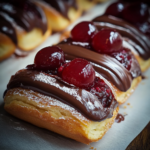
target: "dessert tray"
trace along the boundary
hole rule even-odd
[[[150,85],[150,67],[143,75],[144,79],[142,81],[130,97],[123,105],[119,106],[119,113],[124,116],[125,120],[119,123],[114,123],[111,128],[102,139],[97,142],[86,145],[64,137],[48,130],[39,128],[33,125],[21,120],[14,117],[10,115],[4,110],[3,95],[10,77],[14,74],[20,69],[25,68],[29,64],[33,64],[33,59],[38,51],[43,47],[50,46],[59,42],[62,37],[61,33],[55,33],[49,37],[46,41],[33,51],[26,57],[17,58],[13,56],[4,61],[0,63],[0,124],[0,149],[13,149],[18,150],[22,149],[23,150],[27,149],[29,150],[40,149],[45,150],[49,149],[58,150],[56,149],[63,150],[75,150],[80,149],[85,150],[90,149],[99,150],[116,150],[125,149],[136,136],[140,133],[150,120],[150,91],[149,93]],[[70,26],[66,29],[69,30],[76,24],[81,21],[87,20],[91,20],[97,16],[102,14],[107,7],[112,1],[107,2],[96,6],[75,22]]]

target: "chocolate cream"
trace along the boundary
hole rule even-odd
[[[135,49],[144,60],[146,60],[150,58],[150,43],[149,41],[150,39],[137,29],[136,27],[125,21],[116,17],[109,15],[101,15],[103,16],[99,16],[94,19],[93,20],[94,25],[100,30],[100,29],[105,28],[110,28],[114,29],[119,32],[122,36],[126,38],[126,39]]]
[[[103,107],[99,100],[98,100],[96,96],[95,96],[89,92],[83,89],[78,88],[65,82],[60,78],[58,76],[52,75],[47,74],[42,72],[31,70],[24,69],[19,71],[13,76],[11,78],[7,86],[7,90],[14,88],[19,87],[26,89],[30,89],[34,91],[36,91],[45,95],[50,96],[59,100],[73,107],[79,111],[86,117],[91,120],[96,121],[100,121],[104,119],[112,117],[113,112],[115,108],[116,108],[118,104],[116,100],[114,98],[112,101],[111,105],[108,107]]]

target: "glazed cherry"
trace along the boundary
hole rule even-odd
[[[55,70],[61,66],[63,63],[64,65],[65,60],[64,53],[61,48],[60,48],[56,46],[50,46],[52,47],[47,47],[40,50],[36,55],[34,61],[36,68],[40,69],[49,70]]]
[[[95,76],[95,72],[91,64],[86,60],[79,58],[77,58],[73,60],[66,65],[63,69],[61,75],[62,79],[70,84],[72,84],[80,88],[84,88],[88,87],[94,82]]]
[[[116,16],[117,17],[121,17],[121,12],[122,12],[124,8],[124,4],[121,2],[116,2],[112,4],[106,9],[106,10],[105,14],[110,15]]]
[[[82,22],[78,24],[73,28],[71,32],[71,36],[74,41],[86,42],[90,42],[93,36],[96,32],[97,30],[95,26],[94,26],[92,22],[85,21],[83,22]]]
[[[94,36],[92,41],[92,45],[95,51],[96,51],[100,53],[111,53],[117,51],[119,51],[122,47],[122,38],[120,34],[114,30],[110,29],[103,29],[101,30]]]
[[[146,22],[148,20],[149,16],[149,8],[147,4],[143,3],[135,3],[131,4],[126,7],[125,8],[122,12],[123,18],[124,19],[130,22],[135,24],[140,23]]]

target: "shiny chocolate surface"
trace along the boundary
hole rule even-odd
[[[58,44],[58,48],[59,47],[63,50],[65,54],[65,58],[68,60],[71,60],[77,57],[86,59],[87,60],[91,62],[95,70],[104,77],[116,86],[119,90],[123,91],[127,91],[130,87],[132,82],[132,77],[129,71],[122,66],[117,60],[109,56],[104,54],[100,54],[96,52],[92,51],[80,46],[65,44],[66,43],[62,44]]]
[[[46,74],[42,72],[38,72],[38,71],[24,69],[19,71],[13,76],[11,78],[10,82],[8,83],[7,90],[17,87],[25,88],[26,89],[30,89],[34,91],[36,91],[45,95],[50,96],[59,100],[75,108],[79,111],[90,120],[99,121],[103,120],[103,119],[112,117],[113,110],[115,109],[118,104],[116,100],[114,99],[109,107],[103,107],[99,100],[94,95],[87,91],[86,90],[75,87],[65,82],[60,78],[57,76]]]

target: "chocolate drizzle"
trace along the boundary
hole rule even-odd
[[[71,6],[72,7],[76,9],[77,9],[76,1],[74,0],[42,0],[44,1],[54,8],[58,11],[65,17],[69,19],[68,16],[68,12]]]
[[[91,120],[98,121],[100,121],[106,118],[112,117],[112,113],[113,111],[116,107],[118,105],[116,100],[114,99],[111,104],[110,107],[103,107],[99,100],[94,95],[87,91],[83,89],[77,88],[64,82],[58,77],[53,75],[49,75],[41,72],[30,70],[28,70],[24,69],[26,70],[21,70],[18,72],[13,76],[11,78],[10,82],[8,83],[7,90],[18,87],[29,89],[42,93],[42,94],[50,96],[59,100],[73,107],[79,111],[84,115]]]
[[[65,44],[58,44],[57,46],[61,48],[64,52],[65,53],[65,57],[67,60],[71,60],[77,57],[79,58],[83,58],[89,61],[91,61],[93,66],[95,70],[105,78],[115,85],[119,90],[123,91],[127,91],[130,87],[132,82],[132,78],[130,72],[126,69],[115,59],[107,55],[101,54],[98,53],[87,49],[79,46],[71,45],[67,44],[63,43]]]
[[[94,24],[99,30],[103,28],[110,28],[114,29],[119,32],[122,36],[128,38],[129,42],[132,43],[132,44],[142,58],[146,60],[150,58],[150,45],[149,38],[148,38],[141,32],[135,27],[129,23],[128,23],[125,21],[116,17],[109,15],[103,15],[98,17],[93,20]]]
[[[115,117],[115,122],[120,123],[120,122],[124,121],[125,118],[124,117],[122,114],[118,113],[116,119]]]
[[[132,61],[130,70],[129,70],[132,76],[132,78],[135,78],[141,75],[141,70],[137,60],[136,59],[129,49],[125,48],[122,49],[126,49],[131,57]],[[84,42],[78,42],[74,41],[70,38],[66,39],[59,44],[63,44],[74,45],[76,46],[83,47],[90,50],[95,52],[95,51],[91,45],[90,43]],[[115,84],[116,86],[118,85],[116,84]],[[93,65],[95,66],[94,63]],[[125,38],[124,40],[126,40]],[[98,52],[97,54],[99,54]]]
[[[47,27],[47,23],[45,15],[41,8],[37,6],[33,3],[27,0],[26,1],[12,0],[6,0],[8,1],[1,0],[0,3],[0,13],[3,14],[3,17],[1,21],[3,21],[7,20],[8,21],[6,22],[10,22],[14,27],[16,24],[28,32],[35,28],[36,27],[41,29],[44,35],[45,31],[46,33]],[[12,34],[11,38],[15,43],[17,42],[13,40],[15,35],[16,34]],[[9,27],[8,23],[4,25],[6,25],[8,27]],[[4,18],[5,16],[5,20]]]

